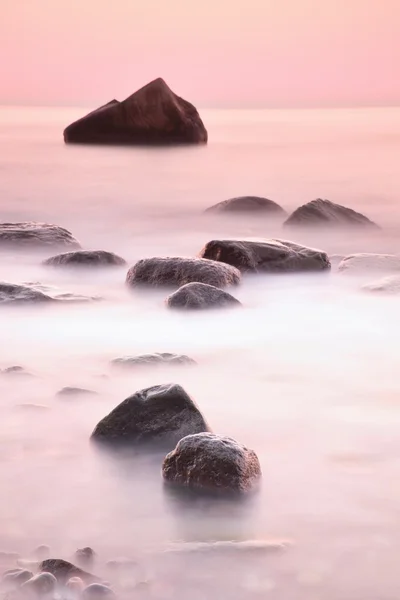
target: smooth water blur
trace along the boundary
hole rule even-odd
[[[164,305],[165,291],[132,294],[124,285],[126,268],[84,274],[41,267],[42,254],[0,254],[1,280],[16,282],[38,281],[69,291],[104,297],[102,303],[0,310],[0,368],[22,364],[33,377],[9,374],[0,376],[0,550],[13,550],[25,556],[38,544],[50,544],[53,555],[69,556],[78,547],[91,545],[104,561],[122,555],[137,558],[150,584],[137,597],[170,598],[260,598],[269,595],[284,599],[398,599],[397,557],[399,533],[400,387],[397,368],[400,333],[397,298],[368,295],[360,287],[372,277],[342,275],[334,268],[331,273],[256,277],[247,277],[233,294],[245,304],[243,310],[191,315],[170,314]],[[400,229],[398,152],[400,143],[400,109],[316,111],[201,111],[211,139],[207,147],[155,149],[64,146],[61,129],[83,113],[83,109],[5,109],[0,110],[0,196],[2,221],[37,219],[68,227],[85,247],[117,251],[132,265],[138,258],[155,255],[196,255],[208,240],[221,236],[288,237],[281,224],[266,217],[218,217],[201,214],[204,208],[233,195],[258,194],[275,200],[289,211],[312,198],[324,197],[359,210],[383,226],[382,232],[356,233],[294,232],[290,238],[341,255],[356,251],[397,252]],[[136,389],[170,381],[181,383],[197,402],[214,431],[233,436],[258,452],[264,475],[261,493],[245,505],[184,504],[165,494],[160,477],[161,457],[114,457],[94,451],[88,439],[97,421]],[[287,549],[251,555],[241,551],[227,555],[156,554],[173,542],[213,539],[290,540]],[[129,373],[112,370],[109,361],[118,356],[149,352],[182,352],[196,359],[198,367],[157,369]],[[81,386],[98,392],[97,396],[61,399],[54,394],[64,386]]]

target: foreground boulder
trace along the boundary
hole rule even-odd
[[[67,561],[62,559],[46,559],[39,564],[39,571],[42,573],[51,573],[59,583],[64,584],[70,579],[74,577],[78,577],[87,585],[93,583],[100,582],[99,578]]]
[[[255,196],[241,196],[222,201],[206,209],[205,212],[220,213],[261,213],[268,214],[272,216],[282,216],[286,215],[286,211],[279,205],[273,201],[266,198]]]
[[[240,302],[230,294],[214,286],[202,283],[192,282],[181,287],[175,292],[166,298],[166,303],[169,308],[177,309],[196,310],[203,309],[224,308],[228,307],[241,306]]]
[[[351,209],[324,199],[318,198],[296,209],[288,218],[283,225],[288,226],[335,226],[368,227],[379,228],[376,224],[363,215]]]
[[[26,247],[31,248],[61,248],[65,247],[78,249],[81,246],[68,230],[56,225],[29,221],[30,222],[4,223],[0,223],[0,248],[8,247],[17,248],[22,248]]]
[[[155,353],[151,354],[147,354],[135,356],[126,356],[117,358],[111,361],[112,366],[122,367],[130,369],[139,367],[181,365],[195,365],[196,361],[185,355],[182,355],[170,353]]]
[[[44,261],[43,265],[58,266],[85,267],[97,267],[122,266],[126,264],[125,260],[114,253],[100,250],[96,251],[80,250],[82,251],[68,252],[53,256]]]
[[[206,143],[208,136],[203,123],[195,107],[175,94],[162,79],[159,78],[149,83],[121,102],[114,100],[90,113],[67,127],[64,131],[64,142],[69,143],[122,144],[193,144]]]
[[[400,294],[400,274],[396,275],[393,275],[382,278],[365,285],[363,288],[366,291],[383,294],[391,294],[395,295]]]
[[[120,404],[98,423],[92,434],[93,439],[107,443],[135,445],[148,444],[172,448],[183,436],[209,430],[206,422],[195,403],[180,385],[174,384],[166,384],[152,387],[138,391]]]
[[[21,590],[28,593],[29,596],[39,598],[44,598],[50,595],[52,596],[56,589],[57,584],[57,580],[55,576],[49,572],[42,572],[37,574],[27,581],[21,586]]]
[[[165,457],[162,468],[163,477],[168,482],[182,485],[191,488],[215,491],[246,492],[252,489],[258,482],[261,476],[261,469],[259,461],[254,451],[247,448],[231,438],[209,433],[200,433],[195,435],[189,435],[179,441],[175,449]]]
[[[400,255],[366,253],[358,253],[347,256],[339,263],[339,271],[358,274],[356,273],[388,273],[400,272]]]
[[[239,271],[231,266],[219,263],[215,261],[198,258],[184,258],[180,257],[172,258],[162,258],[154,257],[140,260],[128,271],[126,281],[128,285],[133,286],[145,285],[158,287],[165,286],[175,287],[184,285],[188,283],[195,282],[205,283],[217,287],[224,287],[230,285],[239,284],[241,276]]]
[[[244,272],[285,272],[308,271],[317,271],[331,268],[327,253],[285,240],[270,239],[261,241],[231,240],[213,240],[207,243],[200,253],[201,257],[229,264]]]

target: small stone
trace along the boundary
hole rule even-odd
[[[241,303],[232,295],[214,286],[206,284],[193,282],[183,286],[166,298],[166,303],[169,308],[183,310],[194,310],[215,309],[241,307]]]
[[[92,548],[88,547],[83,547],[85,548],[79,549],[75,552],[75,557],[78,564],[83,567],[91,567],[93,564],[96,554]]]
[[[72,577],[67,581],[66,586],[66,587],[72,591],[77,592],[75,593],[80,594],[83,589],[84,589],[85,585],[81,578],[79,577]]]
[[[107,598],[115,598],[115,594],[111,588],[105,585],[97,583],[95,583],[86,587],[82,592],[82,596],[83,600],[99,600]]]

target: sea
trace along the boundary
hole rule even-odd
[[[97,552],[93,572],[110,582],[119,598],[214,600],[264,599],[287,600],[397,600],[399,592],[400,508],[400,337],[399,296],[367,293],[363,287],[378,277],[370,272],[344,274],[337,266],[342,256],[359,252],[400,253],[400,108],[381,108],[305,110],[200,110],[209,134],[208,146],[158,148],[74,146],[63,143],[63,128],[90,109],[5,107],[0,108],[0,221],[9,222],[30,220],[57,224],[70,230],[84,248],[114,251],[132,265],[140,258],[156,256],[196,256],[209,240],[229,238],[288,239],[326,251],[332,258],[331,272],[247,276],[233,293],[244,306],[239,310],[178,314],[165,308],[165,289],[135,293],[124,284],[128,266],[79,272],[42,266],[47,253],[0,251],[0,280],[14,283],[39,282],[63,292],[102,297],[100,302],[38,306],[0,307],[0,369],[21,365],[25,373],[0,374],[0,562],[3,569],[15,566],[15,560],[35,562],[35,548],[45,544],[51,557],[72,560],[76,549],[89,546]],[[88,440],[97,422],[128,396],[140,389],[163,383],[180,383],[196,402],[214,432],[232,437],[257,452],[263,473],[261,489],[246,502],[174,497],[166,492],[161,477],[162,455],[117,456],[98,451]],[[325,198],[363,213],[382,227],[374,231],[287,230],[281,220],[262,215],[214,215],[203,211],[217,202],[240,195],[259,195],[278,202],[288,213],[314,198]],[[118,371],[110,365],[116,357],[173,351],[193,357],[197,366]],[[64,386],[83,387],[97,393],[73,398],[56,394]],[[115,571],[118,560],[130,568]]]

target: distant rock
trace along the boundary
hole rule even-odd
[[[363,215],[351,209],[332,202],[328,200],[318,198],[296,209],[288,218],[284,223],[284,226],[308,226],[312,227],[316,226],[345,227],[367,227],[380,228],[376,224]]]
[[[93,440],[119,445],[152,445],[171,448],[184,436],[193,433],[208,431],[208,426],[195,403],[180,385],[174,384],[158,385],[138,391],[116,407],[98,423],[92,434]]]
[[[204,309],[225,308],[242,306],[240,302],[230,294],[214,286],[202,283],[192,282],[181,287],[176,291],[166,298],[166,303],[169,308],[178,309],[195,310]]]
[[[397,295],[400,294],[400,274],[394,275],[387,276],[372,282],[363,286],[363,290],[376,293]]]
[[[99,578],[89,573],[67,561],[62,559],[46,559],[39,564],[39,571],[43,573],[52,573],[59,583],[64,584],[70,579],[74,577],[79,577],[87,586],[91,583],[95,583],[100,581]]]
[[[268,214],[272,216],[282,216],[286,215],[286,211],[278,204],[273,201],[263,197],[253,196],[241,196],[222,201],[206,209],[205,212],[220,213],[237,213],[241,214],[246,213],[254,213],[258,214],[261,213]]]
[[[33,375],[27,371],[22,366],[18,365],[14,365],[1,370],[0,371],[0,375],[14,376],[28,378],[33,377]]]
[[[0,248],[8,247],[17,248],[50,248],[61,248],[65,247],[79,249],[80,244],[67,229],[51,224],[30,221],[28,222],[4,223],[0,223]]]
[[[94,251],[84,250],[80,250],[57,255],[49,258],[43,262],[44,265],[74,267],[98,267],[121,266],[126,264],[125,260],[114,253],[100,250]]]
[[[233,266],[243,272],[285,272],[318,271],[330,268],[330,260],[325,252],[304,246],[285,240],[270,239],[257,241],[237,240],[213,240],[207,243],[200,253],[201,257],[225,263]]]
[[[64,387],[57,392],[56,396],[64,398],[68,397],[81,396],[96,395],[96,392],[93,391],[88,389],[77,387],[72,387],[66,386],[68,387]]]
[[[261,469],[259,461],[254,451],[247,448],[231,438],[209,433],[200,433],[193,435],[189,435],[180,440],[175,449],[165,457],[162,468],[163,477],[168,482],[185,486],[190,488],[226,492],[248,492],[258,483],[261,476]]]
[[[85,547],[80,549],[76,550],[75,554],[75,558],[79,566],[86,568],[92,568],[96,555],[95,551],[90,547]]]
[[[80,302],[88,302],[98,300],[98,298],[84,296],[71,293],[54,293],[51,295],[45,292],[46,287],[39,284],[16,284],[5,282],[0,282],[0,304],[6,305],[33,304],[40,304],[60,302]]]
[[[185,100],[176,95],[168,86],[163,79],[159,78],[144,86],[122,102],[114,100],[90,113],[67,127],[64,131],[64,142],[71,143],[160,145],[163,144],[198,144],[207,142],[208,134],[195,107]]]
[[[236,269],[228,265],[219,263],[213,260],[208,260],[200,258],[184,258],[180,257],[170,258],[162,258],[157,257],[139,260],[128,272],[126,280],[128,285],[133,286],[145,285],[158,287],[167,286],[173,287],[180,286],[193,282],[207,283],[216,287],[225,287],[229,285],[234,285],[240,282],[240,272]]]
[[[348,255],[339,263],[339,271],[343,272],[358,273],[362,274],[375,273],[389,274],[391,273],[400,272],[400,255],[366,253],[358,253],[356,254]]]
[[[147,354],[135,356],[126,356],[117,358],[111,361],[112,366],[122,367],[130,369],[139,367],[181,365],[197,365],[196,361],[185,355],[182,355],[170,353],[155,353],[151,354]]]

